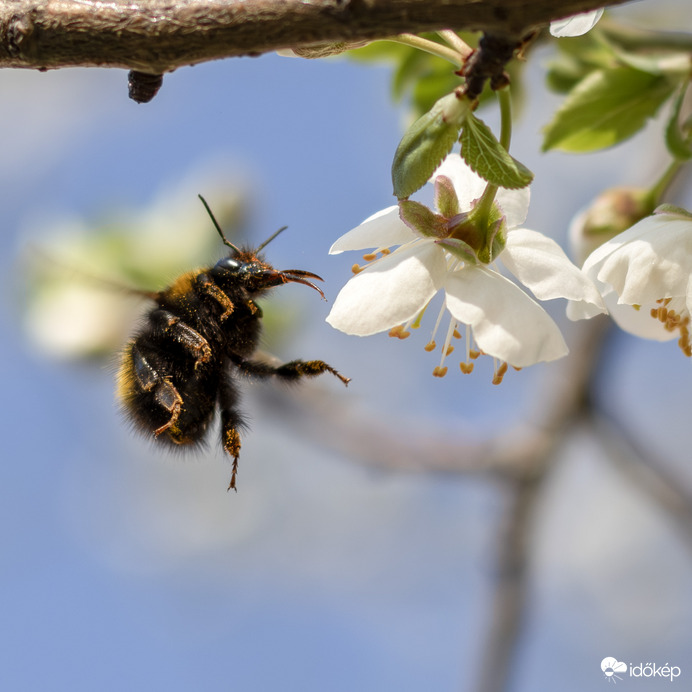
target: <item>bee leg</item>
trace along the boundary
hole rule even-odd
[[[133,345],[131,353],[134,373],[137,382],[143,391],[147,392],[155,390],[154,395],[156,403],[169,412],[172,416],[165,424],[153,431],[156,437],[176,424],[182,409],[183,400],[176,388],[168,377],[163,377],[153,368],[137,345]]]
[[[304,377],[312,377],[320,375],[325,372],[330,372],[347,386],[351,379],[341,375],[335,368],[320,360],[305,361],[301,360],[296,360],[277,366],[262,362],[238,359],[233,362],[242,371],[250,375],[261,377],[275,376],[286,381],[294,381]]]
[[[155,325],[157,333],[170,337],[180,344],[195,357],[195,369],[211,359],[212,352],[208,342],[203,336],[183,322],[171,312],[163,309],[156,309],[150,315],[150,321]]]
[[[195,283],[199,292],[212,298],[222,307],[224,311],[218,318],[223,321],[229,317],[234,311],[234,304],[230,299],[214,281],[208,274],[200,273],[195,278]]]
[[[245,423],[238,407],[239,395],[231,376],[226,373],[220,382],[218,402],[221,414],[221,431],[223,448],[233,460],[232,473],[228,489],[234,489],[237,493],[236,480],[238,469],[238,461],[241,445],[239,429],[244,427]]]

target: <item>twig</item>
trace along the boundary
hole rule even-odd
[[[245,55],[253,56],[283,48],[312,46],[316,44],[372,40],[401,33],[416,33],[448,29],[483,31],[518,39],[527,32],[552,20],[602,6],[602,0],[490,0],[317,0],[176,0],[108,0],[16,0],[0,3],[0,67],[47,69],[75,66],[119,67],[151,74],[161,74],[183,66],[220,58]],[[610,0],[609,4],[620,4],[628,0]]]

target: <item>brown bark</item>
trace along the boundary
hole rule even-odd
[[[326,42],[347,42],[369,40],[406,32],[413,33],[438,29],[480,30],[511,39],[518,39],[527,32],[552,20],[601,6],[602,0],[412,0],[177,0],[8,0],[0,1],[0,67],[47,69],[74,66],[110,66],[160,74],[184,65],[233,56],[256,55],[286,47],[303,47]],[[619,4],[628,0],[611,0],[609,4]]]

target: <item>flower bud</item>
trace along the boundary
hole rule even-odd
[[[615,187],[607,190],[596,197],[591,206],[577,214],[570,225],[569,238],[572,252],[579,265],[598,247],[652,213],[655,206],[647,189],[630,187]]]

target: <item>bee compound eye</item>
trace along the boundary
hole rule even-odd
[[[243,263],[231,257],[227,257],[218,261],[215,267],[215,269],[222,272],[226,272],[237,273],[241,271],[244,265]]]

